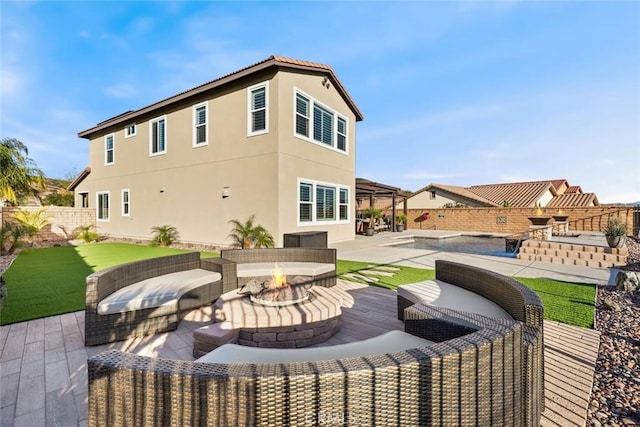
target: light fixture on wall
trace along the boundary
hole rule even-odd
[[[229,197],[230,193],[230,187],[226,186],[224,186],[222,192],[222,197],[223,199]]]
[[[163,186],[160,190],[160,193],[164,193],[165,192],[165,188]]]
[[[322,82],[322,85],[328,89],[330,88],[330,86],[329,79],[325,76]]]

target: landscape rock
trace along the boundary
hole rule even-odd
[[[626,271],[622,270],[624,271],[619,271],[616,277],[616,289],[626,292],[636,292],[640,287],[640,272],[632,271]]]

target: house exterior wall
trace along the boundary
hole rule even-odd
[[[436,195],[434,199],[431,198],[431,190],[425,190],[407,199],[407,209],[427,209],[442,208],[442,206],[448,203],[454,203],[458,202],[470,207],[480,206],[480,204],[468,199],[462,198],[450,193],[446,193],[436,189]],[[401,208],[399,204],[396,208]]]
[[[97,209],[97,192],[108,191],[110,204],[109,221],[97,220],[98,232],[117,237],[147,239],[151,237],[151,227],[167,224],[178,228],[181,241],[225,246],[231,243],[227,238],[231,228],[228,223],[232,219],[244,220],[252,214],[256,214],[256,221],[272,233],[278,246],[282,246],[282,234],[297,231],[326,230],[330,241],[354,239],[353,212],[348,223],[297,225],[298,177],[354,187],[355,177],[355,117],[344,100],[333,88],[327,89],[320,84],[323,76],[268,69],[237,80],[230,86],[200,95],[196,98],[167,106],[161,111],[136,119],[136,136],[125,138],[124,127],[130,123],[115,126],[92,136],[89,142],[91,174],[76,187],[76,206],[80,206],[81,193],[89,193],[89,208]],[[294,137],[294,85],[349,119],[349,151],[346,155]],[[268,132],[248,137],[248,87],[264,82],[268,83]],[[166,154],[150,156],[150,121],[161,116],[166,118]],[[207,145],[193,148],[194,119],[193,106],[207,102]],[[114,164],[105,166],[105,135],[114,134]],[[130,211],[128,216],[122,215],[122,189],[130,190]],[[230,196],[222,198],[225,188]],[[353,199],[349,207],[353,211]]]
[[[549,190],[548,190],[544,192],[544,193],[538,200],[538,202],[539,206],[543,206],[543,207],[550,203],[553,198],[553,193]]]

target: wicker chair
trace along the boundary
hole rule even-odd
[[[182,425],[247,426],[261,425],[270,426],[335,425],[364,426],[419,426],[480,425],[538,426],[539,419],[528,419],[524,392],[526,377],[523,373],[523,324],[517,321],[500,320],[423,305],[415,305],[406,311],[406,331],[433,341],[444,340],[424,347],[372,356],[316,362],[268,364],[216,364],[151,358],[110,350],[89,358],[88,426]]]
[[[312,278],[314,285],[328,287],[334,286],[337,282],[337,260],[336,249],[312,248],[264,248],[262,249],[238,249],[222,250],[220,256],[223,260],[237,264],[276,262],[286,262],[293,263],[297,262],[306,263],[316,263],[331,264],[334,266],[333,271],[327,273],[319,274]],[[237,288],[244,285],[252,278],[244,277],[238,277]],[[237,274],[237,270],[233,274]]]
[[[176,307],[164,306],[110,314],[98,314],[98,304],[107,296],[127,286],[140,281],[161,275],[198,268],[223,273],[224,261],[201,260],[198,252],[188,253],[149,259],[116,266],[92,274],[87,277],[85,319],[85,345],[97,345],[130,338],[174,330],[176,329],[180,320],[192,309],[214,302],[223,292],[223,279],[203,285],[186,293],[180,299]],[[234,280],[231,272],[226,280]]]

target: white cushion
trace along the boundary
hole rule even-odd
[[[193,289],[221,279],[221,273],[201,269],[192,269],[159,276],[144,280],[125,287],[104,298],[98,305],[97,310],[98,314],[112,314],[168,305],[176,305],[179,298],[185,293]]]
[[[335,267],[333,264],[308,262],[277,262],[278,269],[282,274],[289,275],[297,275],[314,276],[335,271]],[[276,270],[276,262],[264,262],[262,263],[242,263],[237,265],[237,277],[273,276]]]
[[[494,302],[478,294],[460,287],[438,280],[428,280],[421,282],[399,286],[397,290],[398,295],[403,297],[415,303],[424,303],[436,306],[479,314],[490,317],[504,319],[514,319],[503,308]]]
[[[356,357],[362,357],[386,353],[391,353],[430,345],[432,342],[401,331],[393,330],[372,338],[351,343],[320,347],[292,349],[283,349],[248,347],[235,344],[225,344],[198,359],[197,362],[216,363],[250,363],[254,364],[265,363],[277,363],[308,362]]]

